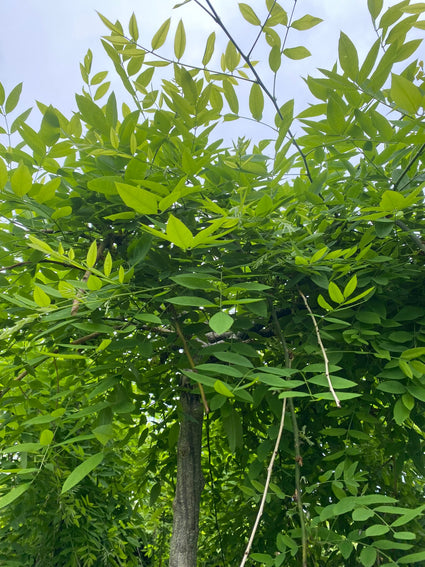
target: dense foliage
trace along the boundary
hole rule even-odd
[[[199,525],[198,566],[236,565],[242,560],[264,490],[271,456],[282,420],[284,427],[261,520],[248,561],[250,565],[384,566],[420,564],[425,561],[424,487],[425,315],[424,231],[425,87],[422,63],[413,57],[421,42],[424,6],[404,0],[382,12],[382,0],[367,0],[377,39],[361,63],[350,37],[341,32],[336,66],[305,79],[315,103],[294,117],[294,102],[277,99],[276,77],[285,60],[309,56],[298,35],[320,23],[320,18],[287,11],[273,0],[260,7],[240,4],[241,15],[253,31],[252,48],[267,50],[269,67],[254,64],[255,49],[244,51],[208,0],[192,0],[193,9],[206,9],[229,42],[218,64],[214,58],[215,32],[209,36],[200,67],[185,65],[186,32],[181,20],[176,27],[173,61],[160,52],[169,32],[170,19],[163,24],[147,47],[132,16],[128,31],[101,16],[110,33],[101,41],[133,103],[118,105],[104,71],[93,73],[90,51],[82,64],[83,92],[76,96],[77,112],[69,119],[52,106],[38,105],[43,118],[37,131],[28,125],[28,111],[16,115],[22,84],[6,95],[0,87],[0,112],[4,119],[0,149],[1,223],[1,386],[0,563],[5,566],[166,565],[169,557],[179,424],[185,421],[179,400],[182,391],[200,404],[198,392],[205,394],[201,461],[204,479]],[[252,142],[241,137],[229,148],[213,134],[225,121],[243,132],[242,106],[258,121],[274,112],[270,139]],[[168,78],[154,80],[162,66]],[[242,98],[248,83],[248,101]]]

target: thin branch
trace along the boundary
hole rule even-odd
[[[413,230],[412,230],[402,221],[398,219],[395,219],[395,224],[404,231],[407,232],[410,237],[420,249],[424,252],[425,252],[425,244],[419,236],[415,234]]]
[[[192,369],[196,372],[196,368],[192,357],[188,347],[187,342],[183,334],[179,324],[176,317],[175,322],[176,331],[181,340],[183,344],[184,351],[188,359],[190,365]],[[202,384],[198,382],[198,385],[206,415],[208,415],[210,411]]]
[[[249,56],[246,55],[227,29],[218,14],[215,10],[210,0],[206,0],[206,2],[211,11],[211,17],[222,30],[236,49],[251,71],[255,78],[257,83],[272,103],[279,117],[283,120],[283,117],[276,99],[266,86],[250,60]],[[287,130],[291,141],[297,150],[303,161],[307,176],[312,183],[313,181],[309,168],[306,157],[296,140],[294,135],[290,129]],[[195,2],[208,13],[209,13],[201,4],[198,0]]]
[[[420,147],[417,152],[410,161],[402,172],[400,176],[397,181],[393,184],[393,191],[397,190],[400,183],[402,179],[403,179],[414,164],[425,150],[425,143],[420,146]]]
[[[318,343],[321,350],[324,361],[325,367],[325,373],[328,383],[330,391],[336,403],[337,407],[342,407],[339,399],[337,396],[332,384],[330,377],[329,366],[329,362],[326,351],[323,344],[317,322],[313,313],[309,305],[306,297],[300,289],[298,289],[299,293],[302,298],[307,309],[312,319],[314,326],[317,338]]]
[[[273,469],[275,459],[277,455],[283,431],[286,411],[286,397],[283,402],[281,419],[277,437],[273,452],[270,461],[267,471],[267,476],[265,485],[260,505],[254,525],[245,551],[239,567],[243,567],[248,559],[253,542],[259,523],[263,513],[266,499]]]

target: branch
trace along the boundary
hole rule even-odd
[[[175,317],[175,323],[176,331],[181,340],[183,344],[184,351],[188,359],[190,365],[192,369],[196,372],[196,368],[193,359],[191,355],[185,338],[182,332],[179,323]],[[199,389],[206,415],[208,415],[210,411],[202,384],[198,383]]]
[[[286,411],[286,397],[283,402],[281,419],[275,446],[270,461],[267,471],[267,476],[265,485],[260,505],[254,525],[245,551],[241,562],[240,567],[244,566],[248,558],[259,523],[262,516],[270,482],[275,459],[278,451],[283,430]]]
[[[420,146],[420,147],[417,152],[410,161],[402,172],[400,176],[397,181],[393,184],[393,191],[397,190],[399,185],[401,181],[406,175],[411,168],[417,160],[425,150],[425,143]]]
[[[314,315],[309,305],[306,297],[299,288],[299,293],[302,298],[307,309],[312,319],[314,326],[317,338],[318,343],[320,347],[324,361],[325,367],[325,373],[328,383],[330,391],[336,403],[337,407],[341,407],[341,403],[337,396],[332,384],[330,377],[329,366],[329,362],[326,351],[322,342],[319,329]]]

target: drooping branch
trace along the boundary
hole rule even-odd
[[[318,343],[321,350],[324,361],[325,369],[325,373],[330,391],[336,403],[337,407],[341,407],[340,401],[333,387],[330,376],[329,366],[329,362],[326,351],[323,344],[320,333],[317,323],[316,319],[310,307],[306,297],[300,289],[298,289],[299,293],[302,298],[307,309],[313,322],[315,330]]]
[[[262,497],[257,515],[250,537],[241,562],[240,567],[244,566],[249,556],[257,529],[263,513],[269,487],[275,459],[277,455],[283,431],[286,412],[286,397],[283,402],[281,418],[278,433],[273,451],[267,470],[267,476]]]

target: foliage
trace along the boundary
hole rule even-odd
[[[424,230],[425,87],[422,63],[412,58],[421,42],[408,36],[414,28],[423,30],[423,5],[403,1],[382,12],[382,0],[367,0],[377,39],[362,63],[350,38],[341,32],[337,65],[305,80],[316,102],[294,117],[294,102],[278,100],[275,78],[286,60],[309,56],[305,46],[287,47],[287,30],[291,40],[322,21],[308,14],[296,19],[275,1],[267,0],[264,14],[241,2],[241,16],[256,30],[251,50],[242,50],[208,0],[192,2],[208,12],[229,41],[222,55],[220,72],[214,64],[215,34],[208,38],[200,67],[185,64],[186,32],[182,20],[177,26],[173,44],[175,61],[161,54],[172,24],[168,19],[146,46],[132,16],[128,31],[101,16],[110,34],[101,41],[133,103],[118,105],[104,71],[93,74],[90,51],[81,66],[84,88],[76,100],[78,110],[69,120],[53,107],[38,104],[43,117],[38,131],[29,126],[27,110],[11,121],[19,102],[20,84],[6,96],[0,88],[0,111],[5,119],[0,153],[2,290],[1,441],[0,556],[4,565],[163,565],[167,558],[175,485],[180,385],[188,379],[204,390],[210,412],[204,420],[203,466],[205,482],[200,521],[199,565],[233,565],[241,561],[265,485],[267,468],[286,399],[285,427],[262,520],[249,561],[265,565],[411,565],[425,560],[422,494],[424,489],[425,313]],[[251,142],[241,136],[230,149],[214,136],[214,128],[225,121],[243,127],[241,91],[250,84],[247,106],[254,121],[275,112],[271,139]],[[263,41],[269,50],[268,71],[254,64],[253,49]],[[154,81],[160,67],[169,69],[159,88]]]

